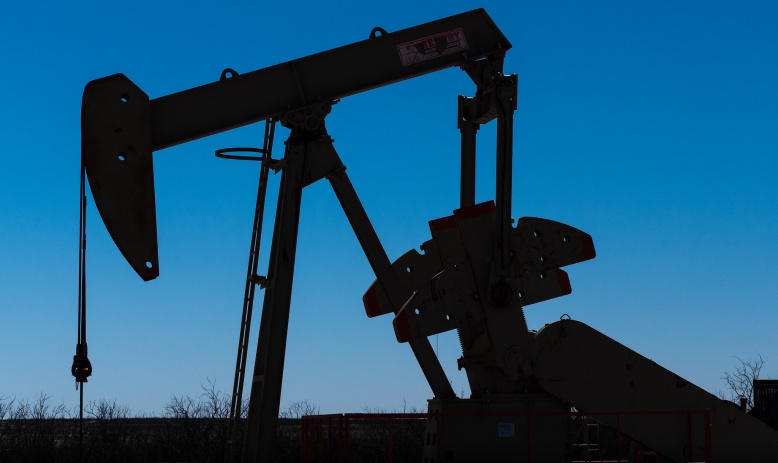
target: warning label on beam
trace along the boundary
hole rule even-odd
[[[456,52],[467,50],[467,44],[462,28],[454,30],[405,43],[397,46],[398,51],[402,65],[406,66]]]

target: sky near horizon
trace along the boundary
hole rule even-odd
[[[766,376],[778,377],[776,260],[778,256],[778,3],[767,1],[548,1],[306,2],[255,2],[15,2],[0,9],[0,111],[4,168],[0,170],[0,398],[32,399],[41,392],[72,407],[79,401],[69,369],[76,342],[78,208],[81,94],[88,81],[121,71],[153,98],[213,82],[227,66],[242,73],[366,39],[375,25],[391,32],[483,6],[514,46],[506,55],[505,71],[519,75],[519,96],[515,122],[513,215],[544,217],[571,225],[593,235],[597,259],[568,267],[573,294],[525,308],[530,328],[536,329],[568,313],[712,393],[725,389],[721,377],[743,360],[763,356]],[[216,148],[261,145],[261,123],[163,150],[154,155],[161,275],[147,284],[138,278],[112,243],[90,199],[87,219],[88,343],[94,372],[85,390],[87,400],[112,399],[138,413],[160,413],[172,395],[196,395],[209,380],[225,393],[231,392],[257,178],[257,164],[215,159]],[[281,407],[306,399],[326,413],[424,408],[431,392],[407,345],[396,343],[389,316],[367,319],[360,299],[374,277],[327,182],[318,182],[304,192]],[[460,69],[450,69],[343,99],[327,118],[328,130],[391,260],[429,239],[427,221],[451,214],[458,204],[459,134],[456,128],[456,95],[472,95],[474,85]],[[493,123],[480,129],[477,201],[494,199]],[[455,332],[429,338],[457,392],[468,394],[466,376],[455,367],[460,352]],[[260,268],[264,273],[279,175],[271,178]],[[275,150],[280,154],[287,131],[279,128]],[[256,341],[260,316],[256,309],[251,336]]]

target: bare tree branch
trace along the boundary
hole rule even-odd
[[[725,382],[727,390],[718,392],[720,398],[739,403],[741,397],[746,399],[746,410],[750,410],[754,407],[753,400],[753,380],[759,378],[765,362],[760,354],[756,360],[744,360],[738,357],[735,357],[740,363],[733,372],[725,372],[722,378]]]

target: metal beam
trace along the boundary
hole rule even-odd
[[[344,168],[332,174],[328,178],[337,197],[380,284],[388,296],[394,312],[398,313],[406,301],[399,298],[404,292],[390,261],[368,217]],[[409,342],[412,350],[436,398],[456,398],[456,395],[429,341],[425,336]],[[333,148],[329,155],[338,157]]]
[[[305,165],[309,142],[294,131],[288,141],[284,157],[285,163],[280,186],[269,265],[257,346],[257,351],[252,379],[242,462],[247,463],[259,462],[262,457],[271,456],[273,452],[276,426],[279,410],[290,310],[302,193],[304,185]]]
[[[470,69],[485,58],[499,62],[511,45],[484,10],[478,9],[392,33],[377,33],[377,27],[367,40],[248,73],[227,78],[227,72],[216,82],[151,100],[142,90],[123,74],[117,74],[92,81],[85,87],[82,108],[82,141],[87,173],[95,202],[108,231],[127,260],[145,281],[158,277],[157,240],[151,152],[290,112],[316,111],[337,99],[454,66]]]
[[[341,98],[454,66],[462,66],[485,57],[503,55],[512,46],[484,10],[479,9],[391,33],[378,35],[374,33],[369,39],[352,44],[151,100],[152,145],[154,151],[262,120],[274,115]]]

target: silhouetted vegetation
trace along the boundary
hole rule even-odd
[[[726,391],[720,391],[718,395],[721,399],[729,400],[736,404],[740,403],[741,398],[744,398],[746,402],[746,410],[751,410],[754,405],[753,399],[754,385],[754,380],[759,379],[765,362],[760,354],[757,359],[744,360],[735,356],[739,363],[732,372],[725,372],[723,378],[727,387]]]
[[[32,401],[17,401],[11,398],[0,397],[0,462],[36,463],[43,462],[65,463],[88,462],[92,463],[111,462],[223,462],[229,426],[230,398],[218,391],[211,384],[196,396],[172,396],[161,416],[133,415],[129,408],[111,400],[92,401],[84,405],[83,448],[80,444],[78,410],[71,410],[63,405],[54,405],[49,395],[41,394]],[[301,414],[318,412],[318,408],[304,401],[295,403],[282,413],[279,421],[277,442],[279,461],[300,462],[299,418]],[[242,449],[242,440],[236,443],[238,449]]]
[[[83,448],[80,444],[78,410],[54,404],[49,395],[42,394],[31,401],[0,397],[0,462],[29,463],[176,462],[223,463],[229,430],[230,397],[216,390],[211,382],[196,396],[172,396],[160,416],[134,415],[128,407],[111,400],[92,401],[85,404],[83,427]],[[350,461],[369,462],[387,461],[388,444],[387,419],[354,420],[349,427],[348,454]],[[301,462],[301,417],[319,414],[319,408],[305,399],[291,404],[280,413],[276,437],[276,462]],[[392,423],[392,456],[394,462],[418,462],[421,456],[424,420],[395,419]],[[335,436],[333,452],[324,457],[326,461],[338,461],[338,442]],[[243,446],[241,429],[236,446],[238,456]],[[364,409],[365,414],[386,413],[376,409]],[[245,425],[246,400],[244,402],[241,424]]]

